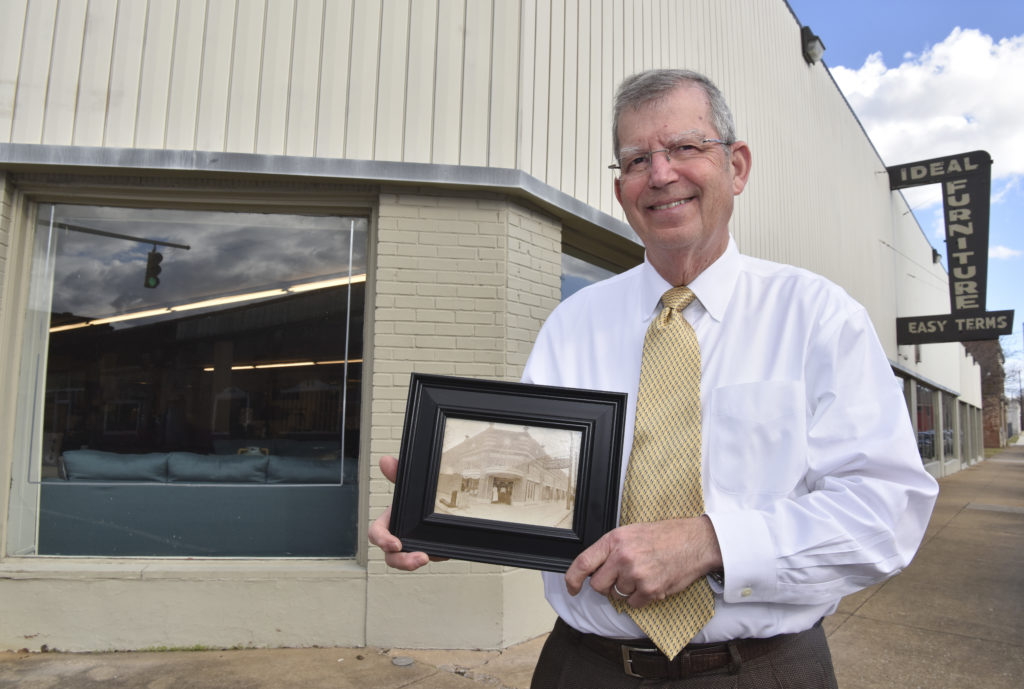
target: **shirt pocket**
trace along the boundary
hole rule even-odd
[[[725,386],[714,389],[711,393],[707,467],[713,484],[723,492],[755,498],[759,496],[779,496],[791,493],[806,474],[807,466],[806,416],[803,384],[789,381],[767,381]]]

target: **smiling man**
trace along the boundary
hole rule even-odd
[[[673,285],[687,284],[724,253],[729,243],[728,223],[732,213],[734,196],[743,192],[751,167],[751,152],[744,142],[734,140],[731,122],[721,123],[729,129],[721,135],[713,122],[706,93],[699,85],[681,86],[640,107],[624,106],[617,110],[616,149],[620,175],[615,181],[615,194],[630,224],[644,243],[648,259],[660,275]],[[623,87],[624,99],[636,85],[628,82]]]
[[[750,147],[736,138],[731,114],[719,90],[702,75],[677,69],[635,74],[621,84],[614,107],[615,195],[646,249],[644,264],[577,292],[556,308],[540,331],[522,378],[529,383],[628,392],[619,526],[582,553],[565,574],[543,573],[546,595],[559,617],[538,662],[531,685],[536,689],[658,687],[836,687],[832,663],[820,621],[835,610],[840,598],[895,574],[908,564],[921,541],[937,492],[937,484],[923,468],[901,390],[865,310],[832,282],[806,271],[741,255],[728,230],[734,202],[752,173]],[[387,511],[371,528],[371,541],[384,549],[389,565],[412,570],[428,562],[425,553],[400,553],[400,544],[387,530]],[[396,460],[384,457],[381,468],[392,477]]]
[[[620,86],[614,107],[615,195],[646,249],[643,265],[578,292],[553,311],[539,335],[523,379],[542,384],[629,392],[621,525],[580,555],[566,574],[544,573],[546,596],[560,616],[535,671],[533,687],[836,686],[820,619],[834,611],[841,597],[897,573],[911,560],[925,529],[938,488],[923,469],[900,388],[865,311],[835,284],[806,271],[741,255],[728,231],[734,200],[744,189],[753,165],[749,146],[736,138],[732,117],[720,91],[701,74],[667,69],[633,75]],[[697,341],[699,373],[686,380],[671,367],[649,368],[652,330],[674,321]],[[665,446],[659,435],[671,438],[646,477],[640,469],[647,446]],[[694,444],[695,477],[678,479],[688,443]],[[684,286],[692,301],[682,307],[665,308],[676,288]],[[696,504],[681,505],[687,480],[699,485]],[[666,398],[677,407],[657,412],[658,424],[646,420]],[[673,504],[666,512],[634,507],[651,502]],[[672,395],[686,386],[695,389],[692,403]],[[687,403],[697,410],[699,423],[686,427]]]

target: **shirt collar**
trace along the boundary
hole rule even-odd
[[[725,253],[703,271],[687,286],[693,291],[701,305],[715,321],[721,321],[724,317],[735,286],[740,269],[740,255],[734,239],[731,235]],[[663,293],[672,287],[654,268],[645,256],[642,272],[639,309],[645,321],[651,319],[659,310],[659,303]]]

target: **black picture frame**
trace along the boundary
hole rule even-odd
[[[434,556],[543,570],[565,572],[578,554],[615,526],[627,394],[415,373],[410,382],[389,530],[401,540],[405,551],[422,551]],[[468,430],[463,440],[453,436]],[[565,491],[557,482],[565,480]]]

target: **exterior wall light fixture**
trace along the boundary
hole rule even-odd
[[[802,26],[801,31],[801,39],[803,56],[808,65],[812,65],[820,61],[825,49],[824,45],[820,38],[811,31],[810,27],[806,26]]]

